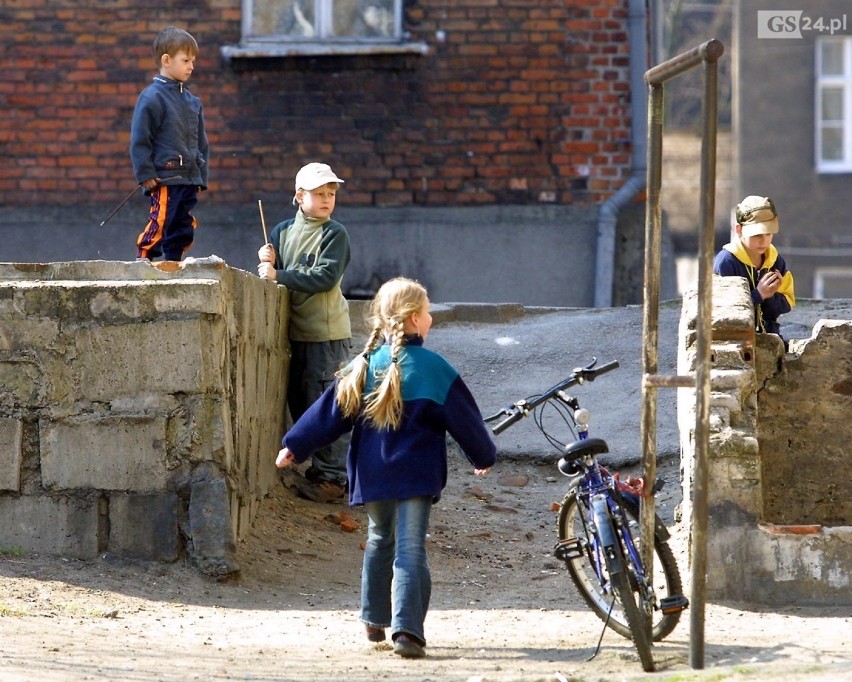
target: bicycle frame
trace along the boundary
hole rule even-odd
[[[631,575],[631,581],[640,586],[644,605],[646,611],[653,607],[655,600],[652,588],[649,593],[647,580],[639,552],[629,528],[629,522],[624,511],[616,478],[600,466],[594,458],[586,457],[582,465],[585,472],[579,485],[578,498],[584,511],[582,518],[584,527],[593,543],[585,549],[602,588],[608,593],[610,592],[606,572],[606,564],[603,553],[612,543],[621,541],[625,549]],[[605,501],[609,517],[613,522],[613,528],[617,537],[607,538],[601,534],[601,522],[596,519],[604,510],[596,511],[595,502],[599,499]],[[594,528],[589,527],[590,522],[596,523]]]
[[[633,640],[644,670],[653,671],[652,641],[658,641],[672,632],[689,601],[681,594],[681,581],[675,558],[667,544],[668,532],[657,517],[653,541],[654,562],[649,568],[645,568],[631,526],[637,524],[639,495],[644,483],[636,490],[630,483],[621,481],[598,462],[598,456],[609,452],[607,443],[599,438],[590,438],[588,432],[590,413],[580,407],[578,400],[565,392],[568,387],[589,381],[618,367],[618,362],[611,362],[598,367],[594,358],[589,366],[577,368],[564,380],[541,393],[521,400],[484,420],[488,422],[503,418],[491,430],[496,435],[523,418],[532,415],[539,430],[548,442],[562,453],[558,469],[572,480],[560,508],[558,521],[559,539],[554,549],[555,556],[565,562],[572,579],[586,603],[611,629]],[[559,438],[544,425],[543,409],[545,405],[553,406],[572,436],[568,441]],[[659,600],[649,577],[658,573],[664,578],[663,599]],[[649,619],[650,629],[643,623],[645,615]],[[620,609],[613,613],[617,600]],[[655,621],[655,610],[661,614]]]

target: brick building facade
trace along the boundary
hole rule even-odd
[[[203,99],[211,149],[210,191],[203,202],[237,204],[290,185],[298,167],[308,160],[327,160],[347,179],[346,205],[353,207],[527,205],[531,204],[584,205],[603,202],[624,183],[630,171],[630,97],[626,0],[404,0],[403,26],[407,39],[426,44],[425,54],[391,53],[226,58],[224,47],[241,43],[241,0],[141,3],[130,0],[11,0],[0,7],[0,104],[0,149],[5,162],[0,169],[0,193],[5,206],[66,204],[72,195],[77,203],[113,203],[134,186],[128,156],[129,123],[136,97],[154,73],[149,47],[158,29],[171,24],[187,28],[199,41],[201,52],[189,87]]]

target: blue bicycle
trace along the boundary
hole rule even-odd
[[[652,641],[660,641],[674,630],[689,602],[682,594],[681,577],[672,551],[668,544],[669,534],[661,518],[655,517],[653,573],[649,574],[641,560],[639,504],[644,482],[623,482],[599,463],[598,457],[609,451],[605,440],[588,436],[589,411],[580,407],[578,399],[564,392],[571,386],[582,384],[617,368],[618,361],[599,366],[594,359],[588,366],[575,369],[565,380],[540,394],[527,397],[485,419],[488,423],[505,417],[491,429],[497,435],[531,413],[537,427],[547,440],[563,454],[557,468],[571,480],[559,510],[557,523],[558,539],[554,555],[565,563],[571,577],[587,605],[616,633],[633,641],[644,671],[653,671]],[[553,428],[546,429],[544,419],[556,416],[559,428],[566,427],[572,437],[567,444],[552,435]],[[654,493],[663,486],[656,483]]]

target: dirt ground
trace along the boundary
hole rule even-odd
[[[0,681],[152,680],[302,680],[473,682],[664,679],[672,680],[852,680],[852,615],[848,609],[787,608],[770,612],[733,605],[706,606],[702,671],[690,664],[692,651],[700,662],[702,649],[690,644],[690,611],[667,641],[653,647],[659,673],[644,674],[630,642],[607,630],[592,661],[603,624],[582,604],[562,565],[551,555],[556,532],[553,505],[562,499],[565,481],[552,464],[503,461],[486,477],[473,477],[470,465],[455,455],[444,499],[434,508],[429,545],[434,601],[426,622],[428,657],[420,660],[399,660],[386,644],[369,644],[358,619],[360,565],[365,525],[364,513],[341,504],[323,505],[299,500],[288,487],[296,473],[286,472],[278,489],[267,499],[251,536],[239,545],[241,576],[222,583],[203,577],[190,566],[132,563],[107,557],[87,562],[5,552],[0,559]],[[669,482],[656,501],[659,512],[671,525],[679,495],[677,461],[667,461],[657,471]],[[687,562],[674,524],[676,552],[684,579],[688,580]]]
[[[499,437],[501,457],[488,477],[473,477],[471,465],[454,454],[446,494],[433,511],[428,551],[433,580],[433,602],[426,621],[427,658],[399,660],[386,644],[369,644],[358,618],[360,568],[365,527],[364,512],[342,504],[320,505],[298,499],[292,490],[294,472],[288,471],[263,505],[251,533],[238,547],[239,577],[222,583],[200,575],[192,566],[134,563],[105,556],[90,562],[24,554],[0,546],[0,682],[251,680],[369,682],[549,682],[613,680],[852,680],[852,608],[758,608],[737,604],[707,604],[702,637],[690,638],[694,610],[687,610],[674,633],[653,648],[658,673],[643,673],[631,643],[608,630],[594,658],[603,625],[582,603],[562,564],[551,554],[556,538],[556,511],[567,482],[526,433],[533,422],[526,420]],[[612,452],[637,452],[641,308],[533,316],[504,325],[436,326],[428,345],[451,358],[469,382],[485,414],[564,377],[564,371],[595,356],[622,361],[622,368],[597,381],[584,403],[596,414],[595,433],[605,433]],[[670,528],[687,596],[691,595],[683,525],[674,519],[681,494],[673,393],[660,402],[660,474],[668,483],[656,499],[657,511]],[[825,317],[851,319],[852,305],[801,303],[785,329],[793,336],[807,336],[815,320]],[[675,304],[661,311],[661,367],[673,366],[679,309]]]

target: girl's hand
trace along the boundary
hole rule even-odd
[[[279,468],[285,468],[289,466],[294,463],[295,459],[294,454],[285,447],[280,450],[276,459],[276,466]]]
[[[477,476],[483,476],[490,472],[491,468],[492,467],[487,467],[489,468],[481,469],[474,469],[474,474]]]

